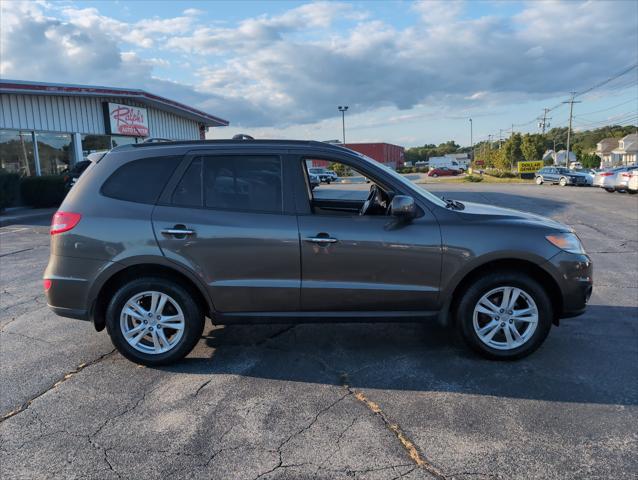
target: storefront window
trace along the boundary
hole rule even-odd
[[[53,133],[44,133],[36,132],[36,139],[38,147],[38,154],[40,162],[41,175],[57,175],[67,170],[73,161],[72,138],[71,134]]]
[[[136,137],[124,136],[112,136],[111,139],[113,148],[122,145],[134,144],[138,142]]]
[[[36,176],[35,160],[32,137],[31,132],[25,131],[0,130],[0,167],[8,172],[20,174],[22,176]]]
[[[83,153],[83,157],[85,157],[89,154],[98,151],[111,150],[111,137],[107,135],[82,135],[81,140]]]

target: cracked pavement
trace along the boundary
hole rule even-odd
[[[184,362],[166,368],[143,368],[129,362],[114,352],[106,332],[96,333],[90,323],[57,317],[47,310],[41,290],[41,275],[48,257],[48,230],[38,226],[13,226],[0,228],[0,473],[3,479],[25,478],[352,479],[426,479],[631,478],[638,469],[638,198],[591,189],[527,185],[441,185],[427,186],[454,199],[484,202],[541,213],[574,226],[594,260],[595,290],[587,313],[553,328],[545,345],[529,358],[513,363],[490,362],[476,357],[435,324],[395,324],[208,326],[199,344]]]

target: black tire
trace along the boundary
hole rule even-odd
[[[537,176],[535,180],[535,183],[538,185],[542,185],[544,183],[543,178],[542,176]]]
[[[499,271],[482,276],[473,281],[463,294],[457,305],[455,316],[459,333],[470,348],[484,357],[495,360],[516,360],[527,356],[539,348],[546,338],[551,328],[553,316],[553,309],[550,298],[544,288],[530,276],[520,272],[506,271]],[[508,350],[500,350],[489,346],[481,341],[473,326],[473,315],[475,306],[482,296],[494,289],[503,286],[517,287],[525,291],[534,301],[538,310],[538,323],[535,331],[527,341],[519,347]]]
[[[136,363],[149,366],[163,365],[173,363],[188,355],[202,336],[205,320],[200,307],[190,291],[171,279],[160,277],[143,277],[126,282],[117,289],[107,307],[106,314],[106,328],[114,345],[123,356]],[[155,354],[148,354],[135,349],[125,339],[120,326],[120,314],[124,305],[130,298],[139,293],[152,290],[167,294],[175,300],[184,314],[185,327],[181,339],[167,352]]]
[[[637,194],[638,192],[638,190],[629,190],[628,188],[627,193],[632,194]]]
[[[609,193],[614,193],[615,191],[615,189],[611,188],[605,188],[605,192],[606,191]]]

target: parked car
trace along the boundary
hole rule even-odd
[[[605,189],[610,193],[614,191],[623,193],[627,191],[628,187],[628,183],[632,175],[632,173],[638,169],[638,166],[632,166],[628,167],[624,167],[615,172],[615,176],[611,177],[610,186],[613,190]]]
[[[317,175],[309,172],[308,174],[310,186],[311,186],[311,189],[318,187],[321,183],[320,177]]]
[[[329,184],[334,181],[338,181],[338,176],[334,171],[319,167],[309,167],[309,172],[313,174],[318,176],[321,182]]]
[[[427,175],[432,177],[447,176],[455,176],[460,174],[462,172],[459,170],[453,169],[446,167],[442,167],[438,168],[434,168],[430,169]]]
[[[598,170],[594,169],[576,169],[575,172],[584,175],[585,177],[586,182],[587,186],[593,186],[594,179],[596,174]]]
[[[91,164],[91,160],[82,160],[74,165],[65,173],[63,178],[65,190],[70,190],[80,176],[86,169]]]
[[[549,183],[558,184],[562,186],[573,185],[583,186],[587,185],[587,181],[584,175],[568,169],[564,167],[559,167],[547,166],[538,171],[535,176],[536,184],[540,185],[544,183]]]
[[[106,158],[93,164],[64,200],[52,219],[50,259],[42,280],[48,306],[62,316],[92,321],[97,331],[105,329],[123,356],[147,366],[171,363],[187,355],[201,337],[206,316],[215,324],[354,321],[438,321],[453,325],[471,348],[491,359],[519,359],[538,349],[558,319],[583,314],[592,290],[592,263],[571,227],[539,215],[488,205],[440,198],[393,171],[356,152],[320,142],[237,140],[129,144],[113,149]],[[320,158],[349,167],[372,181],[367,199],[314,197],[306,178],[306,159]]]
[[[594,186],[600,187],[612,192],[614,191],[613,186],[613,178],[616,172],[624,167],[616,167],[612,168],[602,169],[601,171],[597,172],[594,178]]]
[[[630,178],[627,185],[627,192],[631,194],[635,194],[638,193],[638,170],[633,170]]]

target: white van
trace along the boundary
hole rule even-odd
[[[439,157],[431,157],[429,160],[429,169],[443,168],[447,168],[452,170],[463,171],[467,169],[466,165],[453,158],[445,156]]]

